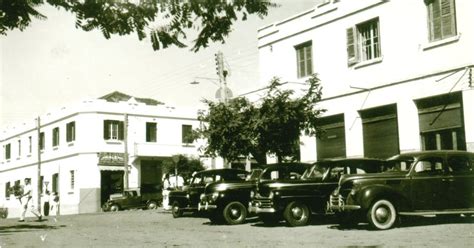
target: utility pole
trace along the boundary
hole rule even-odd
[[[125,113],[124,116],[124,183],[123,188],[124,190],[128,189],[129,185],[128,178],[129,180],[128,171],[128,114]]]
[[[227,84],[226,79],[228,72],[227,70],[224,70],[224,57],[223,52],[219,51],[215,54],[216,58],[216,68],[217,74],[219,77],[219,89],[223,95],[222,96],[222,101],[226,104],[228,99],[227,90]]]
[[[41,133],[40,129],[41,125],[40,118],[38,115],[37,120],[37,135],[38,139],[37,148],[38,159],[37,170],[37,209],[40,214],[41,212],[41,189],[42,183],[40,179],[41,179]]]

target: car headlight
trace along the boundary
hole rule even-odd
[[[256,194],[255,191],[251,190],[253,191],[250,191],[250,198],[254,198]]]
[[[350,192],[350,195],[354,196],[359,190],[360,188],[360,184],[358,184],[354,183],[352,186],[352,188]]]
[[[218,192],[214,192],[211,196],[212,201],[216,201],[218,199],[219,195],[219,193]]]
[[[203,201],[205,199],[205,195],[203,192],[200,196],[200,200]]]
[[[275,192],[271,191],[268,197],[271,198],[275,197],[274,196],[274,193]]]

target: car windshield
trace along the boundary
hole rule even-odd
[[[294,170],[288,169],[283,168],[285,167],[276,167],[274,168],[268,168],[264,171],[260,177],[260,179],[274,180],[283,179],[297,179],[301,177],[301,172],[298,172]]]
[[[251,173],[252,174],[247,175],[247,176],[246,180],[249,181],[253,181],[258,179],[262,173],[264,171],[261,169],[253,169]]]
[[[324,174],[328,169],[330,167],[324,166],[318,163],[307,169],[301,178],[303,179],[307,179],[322,178]]]
[[[408,172],[413,164],[415,158],[410,156],[396,156],[387,160],[387,163],[385,163],[386,168],[382,171],[389,172]]]

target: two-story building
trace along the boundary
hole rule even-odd
[[[78,103],[41,116],[33,121],[1,130],[0,139],[2,151],[0,158],[0,204],[9,209],[9,217],[18,217],[20,212],[20,204],[10,190],[15,185],[23,184],[24,177],[32,178],[32,185],[37,185],[40,179],[42,194],[47,190],[59,193],[61,214],[70,214],[94,212],[100,211],[101,204],[106,201],[111,193],[120,192],[124,186],[124,172],[128,172],[128,187],[153,187],[161,184],[163,162],[171,159],[173,155],[182,154],[199,159],[199,143],[193,142],[191,131],[200,126],[197,117],[197,110],[181,110],[168,107],[153,99],[135,98],[119,92],[114,92],[98,99]],[[204,163],[210,167],[215,166],[210,159]],[[34,187],[34,196],[37,196],[37,187]]]
[[[309,160],[338,157],[376,157],[385,158],[405,151],[448,149],[474,151],[474,83],[472,77],[474,62],[474,17],[472,13],[474,1],[460,0],[325,0],[307,11],[261,28],[258,32],[258,42],[261,84],[267,83],[274,76],[280,77],[283,82],[304,82],[312,73],[317,73],[323,86],[323,98],[318,107],[328,110],[319,121],[326,131],[321,138],[302,137],[301,160]]]

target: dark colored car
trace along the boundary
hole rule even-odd
[[[256,186],[257,180],[264,181],[275,180],[284,178],[291,179],[298,179],[311,164],[299,163],[282,163],[280,164],[276,164],[264,165],[265,170],[254,170],[251,177],[245,182],[236,183],[228,182],[218,182],[210,184],[206,187],[204,194],[201,197],[201,202],[199,206],[199,210],[208,211],[211,222],[216,223],[225,222],[223,223],[231,225],[244,223],[248,214],[247,207],[249,204],[251,191]]]
[[[395,156],[388,160],[389,170],[383,173],[351,176],[343,177],[340,181],[339,186],[333,193],[329,202],[330,209],[339,213],[345,213],[346,218],[342,220],[342,224],[355,224],[365,218],[373,228],[382,230],[392,228],[397,222],[399,216],[406,215],[451,215],[470,214],[474,213],[474,153],[459,151],[423,151],[407,153]]]
[[[184,212],[197,212],[201,194],[204,193],[205,186],[210,183],[217,182],[244,182],[249,172],[238,169],[227,169],[216,169],[200,171],[195,174],[191,180],[189,185],[184,186],[182,190],[175,190],[170,192],[169,197],[169,201],[172,207],[172,214],[174,218],[181,217]]]
[[[162,204],[162,196],[161,191],[157,192],[145,192],[141,193],[139,189],[129,189],[119,194],[112,194],[107,202],[104,203],[102,207],[103,211],[116,211],[120,210],[140,208],[151,209],[155,209]]]
[[[314,164],[311,168],[306,171],[300,179],[296,180],[290,180],[287,178],[282,178],[275,181],[265,181],[261,180],[258,184],[256,189],[252,194],[253,198],[249,206],[249,211],[258,214],[263,222],[271,223],[275,223],[283,218],[289,226],[301,226],[305,225],[310,221],[312,214],[325,214],[327,209],[327,202],[332,191],[337,187],[339,179],[341,175],[348,174],[373,173],[380,172],[384,167],[384,160],[359,158],[357,159],[338,159],[321,161]]]

